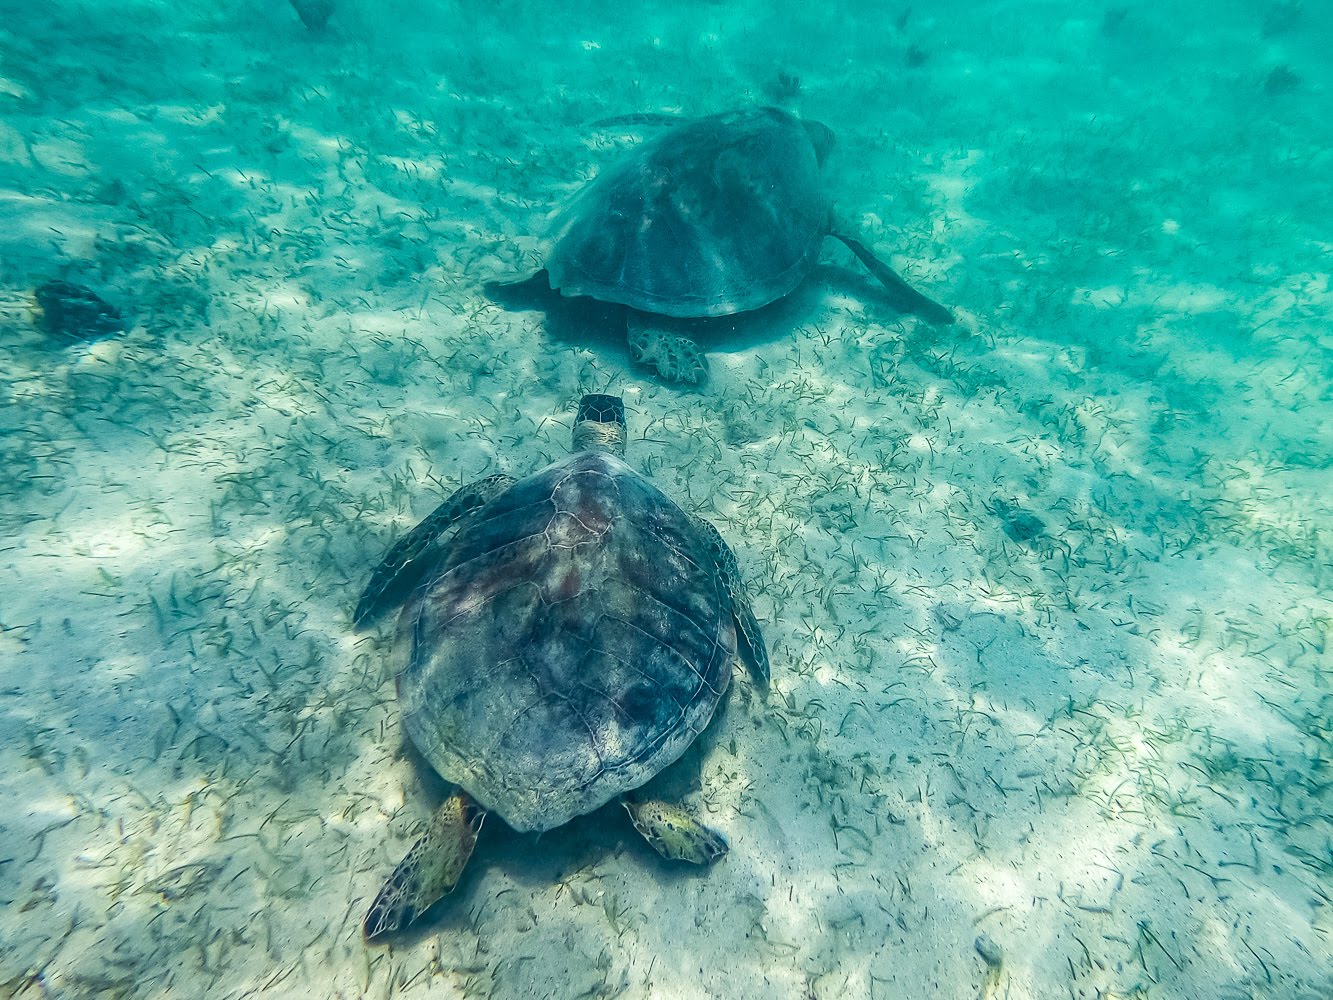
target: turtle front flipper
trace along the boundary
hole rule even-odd
[[[408,926],[424,911],[454,888],[473,850],[485,813],[465,793],[458,791],[445,800],[433,816],[426,830],[399,864],[381,889],[364,920],[363,931],[366,941],[373,941]]]
[[[635,828],[660,855],[669,860],[682,860],[697,864],[707,864],[725,855],[729,847],[722,836],[701,823],[690,813],[678,805],[658,800],[631,801],[624,798],[623,803]]]
[[[359,629],[374,622],[386,612],[404,601],[441,554],[440,540],[443,534],[461,518],[480,508],[513,485],[513,478],[502,474],[496,474],[463,486],[442,503],[407,535],[395,544],[374,571],[359,601],[353,617],[353,627]]]
[[[741,653],[753,671],[755,678],[763,687],[767,687],[770,677],[770,665],[759,625],[745,595],[733,592],[733,611],[739,640],[744,649]]]
[[[674,126],[689,120],[679,115],[668,113],[645,112],[647,113],[633,113],[613,116],[597,120],[592,123],[592,128],[608,128],[644,125],[659,126]]]
[[[548,273],[544,268],[522,277],[487,281],[482,288],[486,296],[494,302],[508,309],[519,310],[539,310],[547,308],[554,301],[554,294],[550,285]]]
[[[648,327],[631,316],[627,323],[627,337],[631,354],[635,361],[657,370],[663,379],[669,383],[699,385],[708,377],[707,358],[697,345],[687,337]]]
[[[728,593],[735,622],[740,655],[750,668],[755,679],[766,688],[770,677],[770,666],[761,630],[749,602],[734,553],[712,523],[696,515],[694,520],[707,541],[712,559]]]
[[[843,233],[833,232],[832,236],[842,242],[860,259],[863,264],[881,283],[889,293],[890,302],[900,311],[918,315],[932,324],[941,325],[953,324],[956,320],[948,309],[925,296],[908,285],[902,278],[858,240]]]

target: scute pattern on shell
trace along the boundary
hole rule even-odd
[[[551,287],[566,295],[588,297],[662,315],[681,317],[723,316],[758,308],[791,293],[817,259],[829,222],[829,208],[815,147],[805,126],[793,116],[771,107],[718,114],[679,125],[648,141],[599,176],[557,220],[546,261]]]
[[[522,479],[461,526],[441,567],[407,612],[412,648],[399,682],[406,732],[432,765],[519,831],[554,828],[642,784],[681,755],[709,721],[728,683],[737,641],[730,601],[704,539],[689,516],[624,462],[608,454],[584,452]]]

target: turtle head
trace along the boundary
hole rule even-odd
[[[608,452],[623,458],[626,449],[627,433],[623,400],[617,396],[598,394],[587,394],[581,399],[573,429],[573,451],[578,452],[591,450]]]
[[[801,123],[806,130],[815,152],[818,163],[822,166],[826,157],[836,143],[836,136],[829,127],[820,122],[812,120],[803,120]]]

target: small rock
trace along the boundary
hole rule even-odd
[[[1044,534],[1046,525],[1041,518],[1019,506],[997,498],[992,501],[991,510],[1001,518],[1004,531],[1011,540],[1022,543],[1029,542]]]
[[[40,312],[36,321],[37,326],[52,338],[67,342],[88,340],[124,330],[125,325],[119,310],[88,289],[62,280],[50,280],[39,286],[33,293]]]

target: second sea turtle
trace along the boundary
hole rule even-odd
[[[802,120],[779,108],[767,107],[726,112],[681,123],[642,143],[591,181],[555,219],[541,271],[514,282],[492,282],[487,289],[499,302],[522,302],[524,291],[549,292],[628,307],[628,341],[634,359],[653,368],[668,382],[699,384],[707,375],[706,357],[691,338],[654,325],[654,316],[690,319],[727,316],[760,308],[791,293],[817,263],[826,235],[842,241],[884,286],[892,306],[938,324],[953,323],[952,313],[912,288],[860,241],[835,225],[821,170],[834,141],[833,131],[819,122]]]

